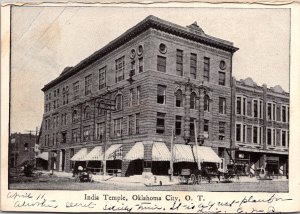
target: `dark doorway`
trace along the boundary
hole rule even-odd
[[[155,175],[168,175],[168,171],[170,168],[170,162],[168,161],[153,161],[152,164],[152,173]]]
[[[60,151],[62,152],[61,159],[62,157],[62,162],[60,163],[62,163],[61,167],[61,171],[64,171],[65,169],[65,158],[66,154],[65,156],[65,150],[63,149]]]
[[[139,160],[141,159],[137,160],[130,161],[126,172],[125,175],[125,176],[140,175],[143,173],[143,160]]]

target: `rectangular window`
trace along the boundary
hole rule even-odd
[[[179,76],[183,76],[183,51],[178,49],[176,51],[176,74]]]
[[[272,145],[272,129],[268,128],[267,131],[267,143],[268,145]]]
[[[226,99],[222,97],[220,97],[219,100],[219,113],[222,114],[226,114]]]
[[[66,137],[67,133],[66,132],[62,132],[61,134],[62,138],[62,143],[66,143]]]
[[[260,119],[263,119],[263,101],[261,100],[259,100],[259,115]]]
[[[132,107],[133,105],[133,89],[130,89],[129,102],[129,107]]]
[[[259,138],[258,132],[258,128],[259,127],[253,126],[253,143],[257,144],[258,142],[258,136]]]
[[[267,118],[268,120],[272,120],[272,105],[273,104],[269,103],[267,105]]]
[[[219,125],[219,140],[224,140],[225,138],[225,129],[226,123],[225,122],[221,122],[220,120]]]
[[[286,147],[287,145],[287,139],[286,141],[287,136],[287,132],[284,130],[282,130],[281,135],[281,146]]]
[[[157,113],[157,118],[156,129],[156,133],[161,134],[163,134],[165,131],[165,113]]]
[[[135,133],[138,134],[140,133],[140,113],[137,113],[135,116]]]
[[[204,128],[203,129],[205,133],[209,133],[209,120],[205,120],[204,118]]]
[[[190,76],[192,79],[196,79],[197,63],[197,55],[193,53],[191,53],[190,60]]]
[[[258,100],[253,100],[253,116],[254,118],[258,118]]]
[[[124,80],[124,76],[125,62],[125,57],[123,56],[121,57],[115,61],[116,70],[115,73],[115,83],[117,83],[123,80]]]
[[[287,110],[286,106],[282,106],[282,115],[281,113],[282,117],[282,122],[287,122]]]
[[[99,90],[105,88],[106,86],[106,66],[102,68],[99,70]]]
[[[247,130],[246,129],[247,127],[244,123],[243,125],[243,129],[242,134],[243,132],[242,142],[246,142],[247,135],[246,134]]]
[[[143,57],[140,57],[138,60],[139,65],[138,63],[139,74],[140,72],[141,74],[144,70],[144,66]]]
[[[251,143],[252,141],[252,125],[248,125],[247,128],[247,142]]]
[[[157,56],[157,70],[161,72],[166,72],[166,57],[161,56]]]
[[[225,86],[226,76],[225,77],[225,72],[220,72],[219,70],[219,85]]]
[[[75,143],[79,142],[79,138],[78,131],[79,130],[76,129],[72,130],[72,142]]]
[[[133,135],[134,134],[133,129],[134,131],[134,115],[129,115],[128,120],[128,135]]]
[[[177,135],[181,135],[181,131],[182,121],[182,117],[180,116],[176,116],[175,123],[175,134]]]
[[[136,104],[139,105],[140,105],[140,99],[141,87],[139,86],[137,86],[137,90],[136,99]]]
[[[83,140],[86,141],[90,140],[90,133],[91,135],[90,130],[90,126],[85,126],[87,127],[83,127]]]
[[[96,138],[99,142],[103,142],[105,138],[105,123],[103,122],[101,123],[97,123],[96,126]]]
[[[206,57],[204,57],[204,72],[203,77],[204,81],[209,82],[210,74],[210,58]]]
[[[236,114],[241,115],[242,105],[242,98],[241,97],[237,97],[236,100]]]
[[[195,133],[195,128],[194,124],[195,118],[190,118],[190,136],[192,141],[194,141]]]
[[[131,63],[131,71],[129,71],[133,74],[131,75],[135,75],[135,71],[136,67],[135,60],[132,60]]]
[[[73,96],[74,100],[77,100],[79,97],[79,81],[78,81],[74,83],[73,84]]]
[[[87,95],[91,94],[92,86],[92,75],[91,74],[85,77],[85,95]]]
[[[166,86],[160,85],[158,85],[157,88],[157,103],[161,104],[165,104],[166,100]]]
[[[241,142],[241,137],[242,133],[240,132],[242,132],[241,128],[241,124],[236,124],[236,141]]]
[[[119,119],[115,119],[114,122],[114,136],[118,137],[122,136],[122,122],[123,118],[117,118]]]

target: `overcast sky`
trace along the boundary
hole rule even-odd
[[[12,11],[12,32],[11,93],[11,132],[22,132],[40,127],[44,109],[42,87],[47,83],[57,77],[66,66],[73,66],[142,20],[149,15],[154,15],[162,19],[184,26],[188,25],[196,21],[206,34],[234,42],[235,47],[241,48],[234,54],[233,63],[233,75],[239,80],[250,76],[261,86],[264,82],[270,87],[280,84],[285,91],[289,91],[289,49],[290,27],[290,11],[285,9],[239,9],[177,8],[135,8],[67,7],[15,7]]]

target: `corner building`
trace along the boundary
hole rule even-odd
[[[172,129],[174,134],[173,150],[174,154],[174,174],[178,173],[182,167],[195,167],[195,153],[191,145],[195,144],[194,130],[196,130],[198,143],[202,145],[197,153],[203,153],[202,162],[221,162],[220,167],[225,169],[229,159],[227,149],[231,148],[232,78],[232,61],[233,53],[238,50],[233,43],[207,35],[196,23],[183,27],[157,18],[153,16],[149,16],[101,49],[82,61],[74,67],[67,67],[57,78],[45,85],[42,90],[45,95],[45,111],[43,118],[40,145],[41,150],[49,154],[49,168],[64,171],[69,171],[78,163],[86,164],[96,171],[101,171],[106,168],[107,173],[121,173],[123,177],[146,172],[167,175],[170,167],[170,158]],[[205,160],[210,157],[215,160]]]
[[[269,89],[266,85],[261,86],[257,85],[251,78],[247,78],[239,81],[233,80],[232,93],[234,107],[232,132],[234,137],[233,146],[234,149],[233,154],[236,164],[246,167],[242,170],[246,173],[250,171],[254,174],[262,173],[260,169],[264,168],[270,175],[288,175],[288,157],[289,135],[289,93],[286,92],[278,85]]]

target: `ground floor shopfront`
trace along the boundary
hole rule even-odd
[[[240,151],[236,151],[235,154],[235,163],[240,166],[240,170],[245,174],[250,174],[257,175],[262,172],[262,168],[263,169],[270,175],[281,176],[287,176],[288,174],[288,154],[277,154],[274,152],[271,153],[267,151],[263,152]]]
[[[48,153],[48,169],[53,170],[70,172],[76,169],[80,166],[97,173],[102,173],[105,168],[108,174],[114,174],[124,176],[138,175],[144,173],[151,173],[155,175],[169,175],[171,166],[171,157],[173,157],[173,174],[179,174],[182,168],[193,168],[197,167],[197,162],[204,163],[215,163],[222,170],[224,170],[225,163],[224,152],[219,152],[218,148],[214,148],[205,146],[200,146],[181,144],[174,144],[171,151],[171,145],[164,142],[145,141],[139,142],[119,144],[118,143],[105,146],[86,146],[55,149],[42,152]]]

